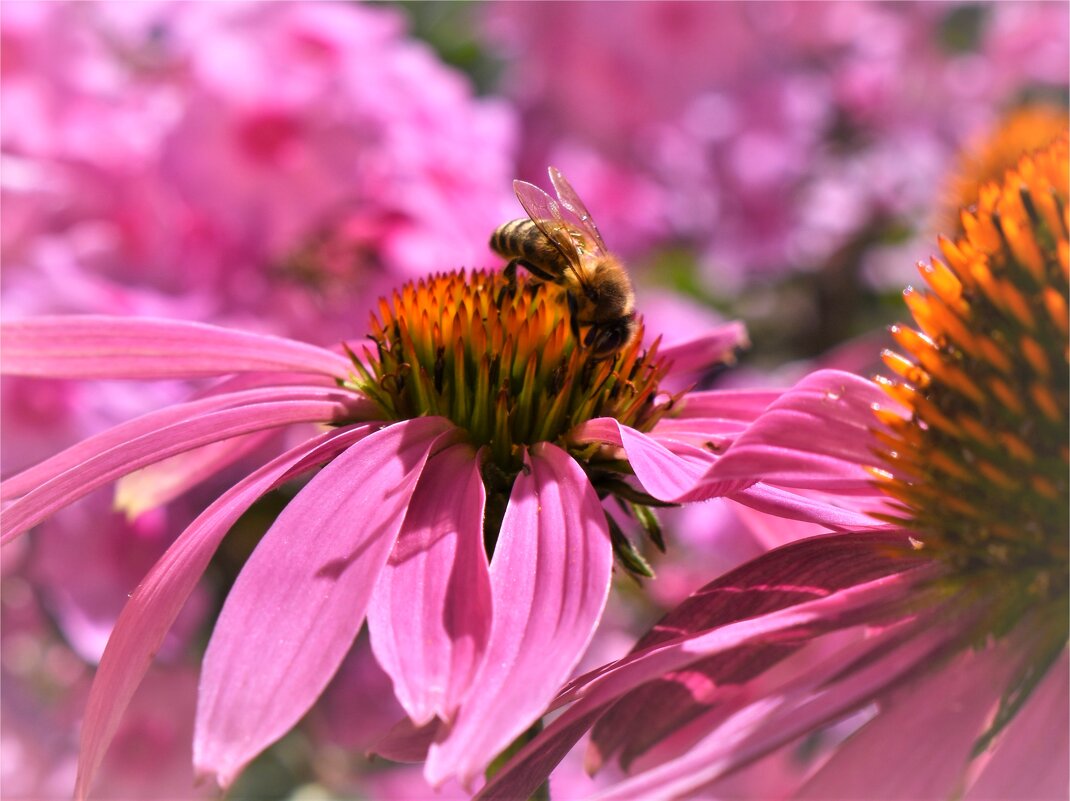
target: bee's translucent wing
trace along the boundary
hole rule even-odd
[[[556,168],[551,166],[548,170],[550,178],[561,204],[577,219],[581,231],[585,237],[603,254],[607,253],[607,249],[599,231],[586,207],[574,189],[561,172]]]
[[[570,227],[563,214],[559,203],[538,187],[525,181],[514,180],[513,185],[516,196],[531,220],[537,227],[561,252],[578,277],[583,280],[581,265],[581,255],[574,239],[570,232]]]

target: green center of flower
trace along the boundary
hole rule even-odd
[[[921,331],[896,326],[891,331],[908,358],[886,351],[885,361],[903,380],[885,382],[889,393],[913,412],[909,420],[882,414],[893,434],[882,434],[888,469],[875,472],[884,489],[896,499],[899,511],[886,518],[918,532],[921,546],[949,564],[959,588],[969,587],[1001,599],[987,631],[1000,634],[1036,605],[1065,601],[1068,581],[1068,488],[1070,381],[1068,366],[1068,226],[1067,149],[1065,140],[1009,172],[1002,186],[990,185],[982,191],[976,210],[963,213],[964,238],[940,243],[947,264],[937,260],[920,267],[931,292],[906,291],[906,300]]]

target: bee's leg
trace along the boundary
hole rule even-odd
[[[577,304],[573,292],[569,291],[565,293],[569,312],[569,322],[571,331],[573,336],[578,342],[580,338],[578,314]]]
[[[507,283],[499,292],[496,301],[496,305],[501,306],[507,292],[511,298],[515,294],[517,283],[517,268],[520,263],[521,259],[511,259],[503,270],[503,275],[506,279]]]

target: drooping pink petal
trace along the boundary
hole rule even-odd
[[[95,442],[94,453],[63,472],[36,486],[6,508],[0,522],[0,542],[7,542],[47,517],[57,509],[126,474],[179,453],[233,437],[301,422],[328,422],[346,417],[349,393],[319,388],[278,388],[273,396],[279,399],[218,410],[176,422],[128,439],[102,434]]]
[[[324,462],[373,431],[375,426],[361,425],[329,431],[283,454],[231,488],[210,506],[178,537],[134,591],[119,617],[100,662],[90,693],[84,720],[75,795],[79,799],[84,798],[130,699],[148,668],[153,656],[224,536],[236,520],[265,492]]]
[[[931,578],[931,571],[924,567],[908,570],[845,589],[814,601],[808,601],[753,618],[744,619],[709,631],[674,639],[618,661],[577,679],[559,695],[553,706],[572,704],[497,774],[477,797],[498,799],[528,797],[547,775],[534,771],[533,762],[545,769],[564,756],[583,732],[575,722],[602,713],[612,702],[651,680],[707,657],[750,646],[792,642],[802,644],[819,635],[879,618],[882,610],[895,608],[919,582]],[[770,740],[769,749],[776,747]]]
[[[35,487],[54,478],[69,469],[111,448],[180,421],[192,419],[214,411],[279,399],[293,399],[322,397],[323,390],[315,390],[311,396],[301,388],[288,390],[281,398],[276,388],[256,389],[214,395],[174,404],[162,409],[152,411],[82,440],[59,453],[3,481],[0,485],[0,499],[7,500],[19,497]]]
[[[833,531],[847,531],[888,530],[888,524],[878,521],[863,509],[850,508],[842,505],[844,500],[833,495],[827,499],[806,495],[760,482],[730,496],[732,501],[763,513],[818,525]]]
[[[456,436],[456,430],[444,418],[428,417],[397,423],[372,434],[332,461],[290,502],[249,558],[228,596],[205,655],[194,744],[194,765],[226,787],[251,759],[292,727],[306,712],[334,674],[360,628],[371,593],[400,531],[412,494],[430,454]]]
[[[424,774],[435,785],[454,775],[466,786],[490,761],[538,718],[577,663],[592,637],[608,596],[612,559],[609,535],[600,501],[581,468],[565,451],[545,442],[530,449],[529,472],[523,472],[516,478],[491,565],[493,622],[485,659],[447,737],[430,748]]]
[[[1003,647],[998,646],[978,652],[966,651],[936,671],[913,682],[881,701],[881,712],[836,749],[835,753],[797,793],[797,798],[817,800],[866,798],[871,799],[946,799],[954,796],[968,767],[971,749],[991,717],[1017,660]]]
[[[460,444],[431,457],[419,481],[394,550],[381,573],[367,614],[372,648],[377,660],[393,681],[395,695],[413,722],[420,727],[437,716],[448,721],[467,691],[487,643],[492,615],[490,579],[483,541],[484,489],[476,456],[471,446]]]
[[[875,441],[870,432],[879,426],[873,411],[874,406],[890,406],[891,402],[876,384],[851,374],[830,370],[813,372],[770,405],[739,437],[710,470],[704,481],[719,486],[730,480],[757,480],[780,486],[831,490],[870,489],[873,481],[863,467],[873,463]]]
[[[430,747],[436,738],[442,723],[436,719],[429,723],[418,727],[408,717],[404,717],[384,736],[373,747],[369,753],[395,762],[410,763],[419,763],[425,761]]]
[[[883,690],[922,672],[929,663],[943,655],[956,632],[906,620],[850,647],[847,654],[836,654],[820,666],[792,672],[789,666],[764,674],[736,695],[743,701],[725,717],[720,710],[714,710],[717,725],[707,728],[708,733],[684,754],[622,782],[593,797],[601,801],[621,801],[641,797],[687,797],[739,767],[753,762],[799,737],[866,706]],[[895,646],[887,648],[886,639]]]
[[[639,482],[648,493],[659,500],[672,501],[689,499],[694,489],[703,480],[713,462],[713,456],[683,443],[670,443],[672,449],[656,439],[620,423],[617,419],[607,417],[589,420],[572,430],[570,436],[576,443],[599,442],[623,448]],[[736,491],[746,486],[748,482],[729,482],[718,485],[706,484],[702,489],[704,499]]]
[[[997,801],[1001,799],[1066,799],[1070,785],[1070,682],[1070,659],[1065,648],[1021,709],[999,737],[985,760],[977,759],[983,766],[965,794],[966,801]]]
[[[187,378],[253,371],[284,371],[324,374],[345,379],[352,367],[348,359],[335,352],[291,339],[227,329],[211,325],[178,320],[81,315],[36,317],[0,325],[0,369],[4,374],[67,378]]]
[[[671,413],[674,418],[709,418],[730,421],[750,422],[758,417],[769,405],[783,394],[785,390],[753,389],[743,390],[721,390],[689,392],[676,404]]]
[[[733,359],[735,350],[746,347],[750,344],[745,325],[740,322],[731,322],[710,330],[703,335],[696,338],[661,348],[658,355],[663,359],[672,363],[671,373],[685,373],[701,371]]]
[[[632,649],[634,654],[663,642],[830,595],[848,586],[864,583],[902,570],[914,560],[905,534],[833,534],[803,541],[779,549],[734,570],[696,591],[658,622]],[[619,754],[624,767],[658,741],[717,704],[724,685],[745,683],[799,648],[798,643],[786,644],[773,643],[721,654],[691,664],[676,672],[669,672],[625,697],[602,716],[593,732],[588,764],[598,765]],[[708,688],[711,697],[702,697]]]
[[[179,454],[161,462],[149,465],[122,477],[116,482],[114,502],[115,509],[125,514],[132,521],[145,512],[165,505],[209,477],[215,475],[268,442],[276,431],[267,430],[210,444],[194,450]]]

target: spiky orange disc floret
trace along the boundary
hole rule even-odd
[[[983,185],[1002,181],[1005,172],[1017,164],[1021,155],[1041,149],[1068,132],[1068,119],[1065,107],[1056,104],[1032,103],[1012,110],[1003,120],[995,132],[985,136],[966,149],[961,155],[952,180],[947,190],[940,221],[941,231],[958,231],[960,209],[975,204]]]
[[[929,288],[920,292],[908,287],[904,295],[918,329],[894,325],[892,332],[903,355],[887,351],[883,360],[899,379],[883,381],[889,394],[912,411],[910,419],[881,416],[894,433],[882,436],[884,465],[873,475],[897,502],[898,512],[887,517],[919,532],[926,548],[951,563],[959,576],[988,569],[1022,582],[1032,597],[1066,593],[1067,578],[1069,386],[1068,289],[1070,282],[1070,201],[1068,143],[1065,136],[1046,149],[1024,158],[1000,182],[982,186],[975,208],[962,211],[962,238],[940,240],[943,257],[918,266]]]
[[[389,300],[382,300],[369,328],[376,348],[353,360],[359,373],[358,388],[378,403],[388,419],[408,419],[425,415],[443,415],[468,432],[473,444],[488,446],[494,461],[504,469],[518,469],[521,459],[517,446],[559,439],[576,424],[598,416],[610,416],[640,430],[649,430],[663,410],[653,404],[665,365],[657,358],[657,345],[643,351],[639,335],[611,359],[594,360],[589,349],[579,347],[570,327],[568,306],[559,287],[530,281],[521,274],[514,292],[500,272],[457,270],[407,284]]]

